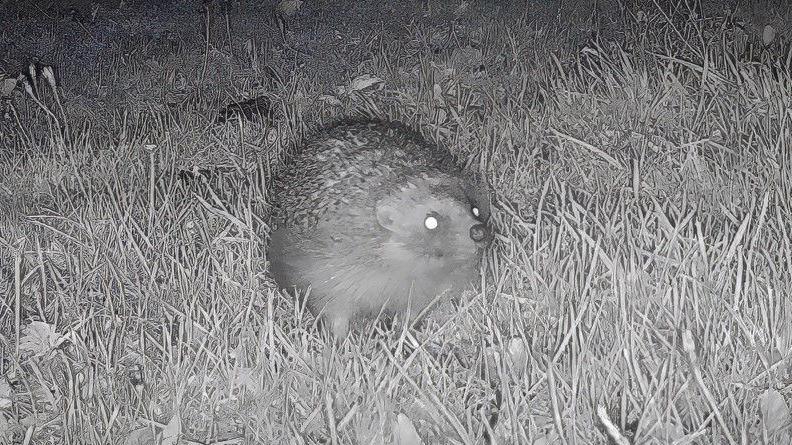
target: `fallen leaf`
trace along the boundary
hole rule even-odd
[[[233,383],[238,386],[244,387],[245,389],[254,393],[260,391],[259,376],[254,368],[244,367],[237,368],[236,374],[233,379]]]
[[[522,376],[524,374],[528,360],[528,348],[526,343],[522,338],[516,337],[510,340],[508,344],[508,350],[512,365],[518,376]]]
[[[12,407],[11,392],[11,388],[9,384],[4,380],[0,380],[0,409],[8,409]]]
[[[433,86],[433,100],[436,106],[444,107],[446,104],[443,98],[443,91],[441,86],[437,83],[436,82]]]
[[[448,113],[442,108],[437,108],[436,111],[436,122],[440,124],[444,123],[446,122]]]
[[[685,437],[684,431],[682,425],[669,422],[658,421],[652,430],[651,437],[663,443],[677,442],[677,443]]]
[[[181,433],[181,421],[179,413],[175,413],[169,422],[162,431],[162,436],[161,445],[175,445],[178,441],[178,439]]]
[[[289,17],[294,15],[301,7],[304,1],[300,0],[282,0],[276,7],[276,12],[285,17]]]
[[[409,417],[402,413],[399,413],[393,423],[393,433],[394,443],[398,445],[422,445],[423,442]]]
[[[11,436],[12,432],[9,423],[3,415],[0,415],[0,443],[10,443]]]
[[[341,86],[337,87],[340,94],[351,94],[352,92],[359,91],[372,87],[379,84],[383,83],[382,79],[366,74],[355,77],[348,86]]]
[[[19,346],[20,350],[30,352],[37,357],[48,353],[55,347],[60,336],[56,332],[54,326],[44,322],[34,321],[23,328],[23,335],[21,336]]]
[[[763,32],[763,41],[764,45],[769,45],[774,39],[776,35],[776,31],[774,27],[768,24],[764,27]]]
[[[336,97],[331,95],[322,95],[318,97],[318,101],[319,101],[326,104],[330,106],[338,106],[338,107],[342,106],[342,102]]]
[[[17,84],[17,79],[13,78],[5,78],[0,80],[0,97],[9,97],[15,88]]]
[[[141,427],[130,432],[124,440],[123,445],[149,445],[156,442],[155,436],[151,428],[147,427]]]
[[[51,388],[41,385],[37,384],[32,386],[31,397],[37,404],[56,405],[57,401],[54,393],[52,392],[57,391],[56,387]]]
[[[560,443],[560,438],[555,431],[551,431],[544,435],[538,436],[536,438],[532,443],[532,445],[548,445]]]
[[[763,426],[770,436],[789,426],[792,421],[790,414],[790,410],[784,399],[783,395],[779,392],[772,389],[767,389],[759,398],[759,402]]]
[[[469,2],[465,1],[462,1],[457,7],[454,12],[454,14],[457,18],[466,12],[469,6]]]

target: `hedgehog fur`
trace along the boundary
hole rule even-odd
[[[281,288],[311,289],[306,304],[313,314],[324,317],[333,333],[339,338],[347,336],[350,320],[374,317],[381,312],[389,315],[409,313],[411,318],[419,314],[442,293],[461,291],[476,278],[481,254],[490,236],[485,224],[489,214],[486,190],[470,179],[458,168],[449,154],[398,123],[369,121],[340,123],[322,131],[295,154],[275,180],[273,189],[274,223],[267,252],[272,276]]]

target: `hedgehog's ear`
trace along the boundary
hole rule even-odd
[[[396,231],[397,210],[391,206],[386,203],[381,202],[377,204],[376,211],[376,217],[378,222],[380,226],[390,231]]]
[[[377,203],[376,212],[376,217],[380,226],[389,231],[396,233],[404,233],[408,231],[408,227],[405,227],[403,222],[404,218],[400,210],[384,202]]]

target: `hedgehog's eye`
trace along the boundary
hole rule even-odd
[[[471,206],[471,213],[472,213],[474,217],[478,218],[480,216],[480,212],[478,207],[474,206]]]
[[[432,215],[427,215],[424,221],[424,225],[426,229],[431,230],[435,230],[438,226],[438,221],[436,217]]]

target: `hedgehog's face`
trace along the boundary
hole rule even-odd
[[[415,186],[403,188],[389,198],[378,203],[376,211],[378,224],[388,231],[390,236],[382,251],[389,261],[401,263],[406,267],[424,266],[443,272],[449,271],[455,268],[476,266],[483,248],[489,240],[489,233],[482,219],[485,215],[485,209],[480,208],[465,197],[455,197],[441,189],[429,187],[419,183]]]

